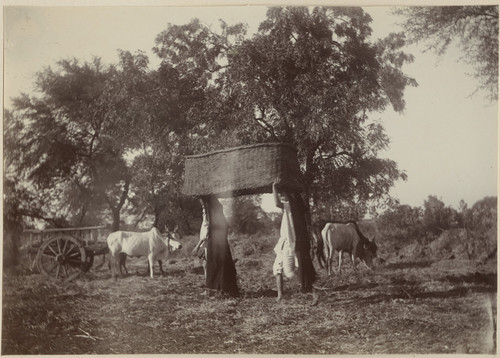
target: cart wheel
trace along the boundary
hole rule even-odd
[[[74,238],[70,236],[65,235],[52,238],[43,243],[38,253],[38,267],[41,273],[55,280],[59,280],[65,282],[71,281],[80,275],[84,269],[87,263],[86,253],[84,247]]]

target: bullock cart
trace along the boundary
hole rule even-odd
[[[96,226],[94,227],[68,228],[60,228],[40,230],[25,230],[23,234],[28,235],[28,253],[34,256],[31,265],[32,270],[35,268],[44,275],[54,280],[64,282],[68,282],[76,278],[85,272],[89,271],[93,264],[95,255],[104,255],[108,250],[106,242],[103,239],[105,226]]]
[[[284,189],[298,192],[303,190],[302,176],[299,166],[296,149],[291,145],[284,143],[261,143],[257,144],[230,148],[202,154],[187,156],[185,160],[184,183],[182,190],[184,194],[194,196],[215,195],[219,197],[231,197],[245,195],[272,193],[272,183],[277,180]]]

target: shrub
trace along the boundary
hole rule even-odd
[[[422,220],[424,227],[425,231],[430,232],[435,235],[437,235],[443,232],[452,228],[456,222],[457,213],[454,209],[450,207],[446,207],[444,203],[435,196],[428,196],[428,199],[424,203],[424,210]]]
[[[259,233],[269,233],[274,227],[274,219],[266,213],[260,206],[259,198],[248,196],[235,198],[232,202],[231,211],[228,216],[231,230],[236,233],[249,235],[253,235]]]
[[[377,224],[380,229],[381,235],[385,240],[401,242],[411,242],[417,240],[421,237],[423,232],[422,221],[422,216],[423,214],[421,208],[415,207],[411,207],[407,205],[400,205],[388,210],[377,218]]]

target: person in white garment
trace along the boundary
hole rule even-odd
[[[199,240],[192,252],[192,254],[197,256],[201,261],[204,271],[204,276],[206,280],[207,273],[206,269],[207,263],[207,253],[206,240],[208,239],[209,231],[209,223],[208,212],[205,206],[204,201],[200,199],[202,206],[202,223],[200,229]]]
[[[277,296],[276,301],[280,303],[283,293],[283,275],[288,278],[293,278],[299,265],[295,253],[295,242],[296,242],[294,225],[291,212],[289,197],[286,193],[278,193],[276,187],[276,183],[273,183],[273,194],[276,206],[282,209],[283,213],[280,230],[280,237],[274,249],[276,256],[273,266],[273,274],[276,278],[277,290]]]
[[[293,194],[290,194],[285,191],[279,192],[276,181],[272,186],[275,205],[282,209],[283,213],[280,230],[280,237],[274,249],[276,256],[273,266],[273,274],[276,278],[277,292],[276,302],[281,302],[283,295],[283,276],[290,278],[298,276],[304,292],[312,292],[313,296],[312,305],[317,305],[319,298],[319,293],[312,285],[316,278],[316,274],[309,253],[309,246],[305,214],[301,199]]]

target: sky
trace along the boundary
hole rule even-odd
[[[400,115],[391,109],[371,115],[371,119],[382,122],[391,141],[390,148],[379,155],[394,160],[408,176],[407,182],[398,182],[390,192],[404,204],[421,207],[429,195],[435,195],[447,205],[457,208],[461,198],[470,206],[484,197],[497,195],[498,103],[487,101],[483,92],[470,96],[478,86],[476,80],[468,75],[473,70],[457,60],[463,55],[455,45],[443,56],[439,57],[432,53],[422,53],[422,47],[410,46],[404,49],[415,56],[415,62],[402,68],[404,72],[417,80],[419,86],[405,91],[406,110]],[[50,66],[54,68],[57,60],[75,57],[81,61],[90,61],[93,56],[101,57],[104,63],[118,63],[117,50],[146,51],[153,67],[159,62],[151,50],[155,37],[169,24],[184,24],[196,17],[215,29],[220,18],[229,24],[240,22],[249,23],[249,33],[254,32],[265,17],[266,7],[254,5],[193,7],[153,6],[31,6],[33,2],[18,7],[19,1],[4,1],[3,14],[4,25],[3,32],[4,46],[3,61],[4,107],[10,108],[12,98],[23,92],[31,94],[36,72]],[[397,24],[401,20],[391,15],[389,6],[369,6],[364,9],[372,16],[373,40],[401,30]],[[73,1],[59,4],[95,4],[99,3]],[[263,201],[268,208],[271,204],[270,196],[264,196]]]

